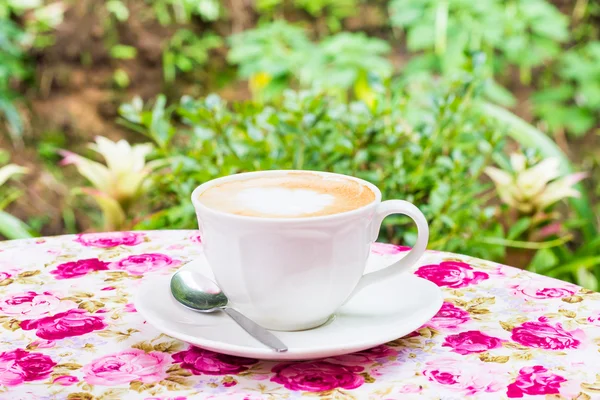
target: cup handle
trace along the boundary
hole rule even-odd
[[[429,229],[427,221],[422,212],[415,206],[407,201],[399,200],[389,200],[381,203],[378,207],[373,223],[372,241],[376,241],[383,219],[392,214],[402,214],[411,218],[417,226],[418,232],[418,236],[415,244],[411,250],[401,259],[385,268],[363,275],[358,284],[346,301],[347,301],[364,288],[374,283],[385,280],[393,276],[401,274],[407,271],[421,258],[425,251],[428,243],[429,233]]]

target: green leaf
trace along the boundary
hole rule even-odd
[[[531,219],[526,217],[520,219],[514,224],[511,227],[508,232],[507,237],[508,239],[513,240],[518,239],[531,225]]]
[[[580,285],[590,290],[597,291],[598,289],[598,278],[591,272],[590,272],[588,268],[584,266],[577,269],[575,273],[575,282]]]
[[[559,258],[555,254],[552,249],[539,249],[536,253],[529,266],[528,265],[528,270],[542,274],[556,266],[559,262]]]
[[[110,54],[112,58],[121,59],[132,59],[136,57],[137,53],[137,49],[133,46],[123,45],[119,44],[114,46],[110,50]]]
[[[30,232],[29,228],[24,222],[10,214],[4,211],[0,211],[0,234],[1,234],[8,239],[15,239],[30,238],[34,236]]]
[[[516,99],[511,92],[493,80],[491,80],[485,89],[485,95],[492,101],[496,103],[505,107],[513,107],[516,103]]]

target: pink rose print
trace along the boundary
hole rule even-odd
[[[57,365],[49,356],[39,353],[32,353],[18,348],[14,350],[0,353],[0,384],[11,386],[18,385],[27,382],[45,379],[51,374],[53,367]]]
[[[181,367],[187,369],[195,375],[218,375],[237,374],[249,369],[245,366],[257,363],[257,360],[240,357],[226,355],[217,353],[192,346],[189,349],[173,354],[172,358],[175,363],[181,363]]]
[[[143,241],[145,236],[143,233],[131,232],[107,232],[105,233],[90,233],[77,235],[75,241],[85,246],[90,247],[109,248],[121,245],[126,246],[133,246],[137,245]]]
[[[199,233],[195,233],[189,237],[190,241],[195,242],[193,243],[198,243],[198,244],[202,243],[201,235]]]
[[[502,345],[503,340],[498,338],[489,336],[479,331],[474,330],[459,333],[459,334],[447,336],[442,346],[445,347],[451,347],[454,352],[463,355],[474,353],[479,353],[503,346]]]
[[[174,260],[170,257],[164,254],[154,253],[145,253],[147,254],[133,255],[116,262],[110,264],[109,267],[112,270],[120,270],[125,271],[132,275],[144,275],[145,273],[179,265],[179,261]]]
[[[397,245],[374,242],[371,246],[371,253],[379,255],[394,255],[409,251],[412,248],[405,246],[401,246]]]
[[[338,388],[349,389],[353,389],[361,386],[364,382],[364,377],[356,373],[363,371],[364,368],[359,366],[346,366],[333,364],[325,361],[307,361],[309,362],[289,363],[284,363],[276,365],[271,371],[276,374],[270,380],[283,385],[288,389],[293,390],[313,392],[318,392],[330,390]]]
[[[56,342],[52,340],[37,340],[30,343],[30,346],[34,346],[36,349],[53,348],[56,344]]]
[[[62,385],[63,386],[70,386],[78,382],[79,382],[78,378],[73,376],[65,375],[57,377],[53,381],[53,383]]]
[[[598,326],[600,326],[600,312],[592,315],[587,318],[587,321],[592,324]]]
[[[63,302],[61,305],[61,300],[56,296],[49,292],[37,293],[33,291],[20,293],[11,295],[0,300],[0,312],[7,315],[32,317],[46,315],[51,313],[64,310],[65,306],[69,307],[76,304],[72,302]]]
[[[148,397],[143,400],[187,400],[187,397],[183,396],[178,396],[176,397]]]
[[[414,384],[408,384],[400,388],[399,393],[404,393],[402,394],[411,393],[417,393],[421,391],[422,389],[422,387]]]
[[[80,277],[94,271],[108,270],[108,263],[101,261],[96,258],[84,259],[76,261],[64,263],[59,265],[53,270],[49,272],[54,275],[56,279],[68,279]]]
[[[385,345],[380,345],[380,346],[354,353],[333,357],[330,359],[335,363],[346,365],[354,365],[362,363],[369,363],[374,361],[380,358],[389,357],[396,357],[398,354],[398,352],[390,347]]]
[[[528,347],[535,347],[550,350],[575,349],[580,345],[580,341],[573,337],[572,333],[565,331],[559,322],[554,326],[544,322],[526,322],[512,330],[512,340]]]
[[[456,261],[445,261],[438,264],[434,264],[422,266],[414,273],[418,276],[428,280],[442,287],[459,288],[468,286],[489,279],[489,275],[486,272],[474,271],[472,267],[465,263]]]
[[[112,386],[126,384],[136,380],[145,383],[152,383],[157,382],[167,377],[166,370],[170,364],[169,356],[163,353],[154,351],[147,353],[139,349],[130,349],[99,358],[84,366],[82,370],[85,374],[84,379],[88,384],[97,385]]]
[[[442,358],[433,361],[427,362],[423,375],[430,381],[443,385],[447,388],[456,391],[464,393],[466,395],[473,395],[479,392],[496,392],[500,390],[505,386],[494,380],[499,373],[491,368],[483,365],[479,368],[476,365],[462,366],[459,361],[451,358]]]
[[[527,299],[556,299],[573,296],[580,289],[574,285],[565,284],[560,287],[556,286],[549,286],[549,280],[544,280],[542,281],[534,281],[524,284],[512,286],[512,294]]]
[[[4,281],[5,281],[11,278],[13,276],[10,273],[6,272],[0,271],[0,284]]]
[[[57,315],[42,318],[37,320],[26,320],[21,323],[22,330],[30,330],[37,329],[36,336],[48,340],[58,340],[68,337],[79,336],[97,330],[101,330],[107,327],[102,317],[90,315],[87,311],[79,309],[74,309],[66,312],[55,314]]]
[[[133,303],[129,303],[125,305],[124,310],[126,312],[137,312],[137,311]]]
[[[439,330],[450,329],[455,329],[460,325],[470,320],[470,317],[468,312],[448,302],[444,302],[441,308],[435,316],[429,321],[429,325]]]
[[[559,394],[559,390],[561,383],[568,381],[561,376],[550,373],[544,366],[536,366],[523,368],[519,371],[519,375],[516,380],[507,387],[507,396],[510,398],[521,398],[525,395],[542,395]]]

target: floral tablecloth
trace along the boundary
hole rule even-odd
[[[158,231],[105,233],[0,242],[0,399],[151,399],[174,400],[199,399],[293,399],[317,397],[347,399],[446,399],[485,398],[600,399],[600,294],[569,284],[490,262],[448,253],[428,252],[413,273],[435,283],[443,289],[445,301],[441,310],[429,323],[409,335],[373,349],[349,355],[307,362],[279,363],[221,355],[182,343],[158,332],[140,317],[131,302],[137,287],[147,276],[167,275],[202,252],[201,239],[195,231]],[[378,244],[371,249],[375,256],[395,258],[407,248]]]

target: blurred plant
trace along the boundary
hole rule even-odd
[[[16,217],[3,210],[7,207],[7,206],[20,197],[23,193],[19,190],[11,190],[6,188],[5,184],[9,179],[14,178],[20,175],[28,173],[28,169],[24,167],[13,164],[8,164],[0,168],[0,191],[2,200],[0,202],[0,234],[9,239],[15,239],[32,237],[30,228],[26,224]]]
[[[21,136],[23,129],[22,121],[16,103],[18,95],[13,88],[14,83],[26,78],[30,72],[27,64],[25,60],[25,53],[23,49],[25,35],[16,24],[9,20],[5,20],[0,17],[0,115],[6,122],[9,131],[14,141]]]
[[[385,88],[370,108],[362,102],[348,103],[316,91],[300,92],[286,91],[283,96],[261,105],[251,101],[237,102],[230,107],[218,96],[212,94],[204,99],[182,98],[178,105],[165,107],[164,97],[160,97],[151,109],[141,109],[138,104],[124,104],[120,111],[125,125],[152,138],[157,144],[161,156],[171,158],[169,173],[155,175],[155,187],[160,196],[149,196],[152,208],[159,211],[144,218],[135,228],[141,229],[174,228],[194,228],[196,221],[188,196],[197,184],[219,176],[245,171],[276,169],[312,169],[350,174],[372,181],[382,189],[385,198],[401,198],[420,204],[431,225],[431,248],[463,252],[494,259],[502,256],[498,248],[474,243],[476,235],[496,235],[498,231],[492,208],[488,208],[480,195],[488,189],[479,179],[485,166],[489,164],[493,154],[500,153],[502,148],[502,133],[487,124],[485,115],[472,115],[471,98],[473,81],[456,81],[447,89],[429,93],[432,101],[425,105],[413,101],[409,94]],[[385,222],[383,233],[391,240],[412,244],[415,239],[415,229],[401,217],[389,217]]]
[[[170,83],[174,81],[178,71],[186,73],[202,67],[209,61],[210,51],[223,45],[223,38],[211,33],[206,33],[200,36],[189,30],[185,29],[180,29],[170,38],[163,53],[163,69],[165,81]]]
[[[446,74],[453,72],[463,64],[467,52],[480,50],[486,53],[489,64],[495,75],[507,74],[509,65],[519,66],[521,81],[526,84],[531,83],[531,69],[559,55],[561,50],[561,43],[568,39],[568,19],[546,0],[482,0],[478,1],[462,0],[392,0],[389,5],[391,25],[405,30],[408,49],[413,52],[423,52],[423,54],[413,57],[405,68],[406,73],[440,72]],[[504,105],[512,105],[515,99],[508,91],[495,83],[488,89],[490,97],[495,101],[499,101]]]
[[[120,22],[124,22],[128,20],[130,13],[128,8],[125,3],[121,0],[109,0],[104,4],[109,13]]]
[[[385,57],[391,49],[388,43],[378,38],[370,38],[363,33],[353,33],[343,32],[330,37],[322,41],[314,53],[300,68],[299,72],[300,82],[307,87],[313,87],[331,93],[339,93],[344,98],[349,89],[353,87],[362,99],[370,98],[370,93],[360,92],[360,87],[368,87],[368,76],[371,75],[380,79],[385,79],[391,76],[393,69],[391,62]]]
[[[510,207],[525,215],[534,215],[545,212],[558,201],[571,197],[579,197],[581,193],[572,186],[587,176],[585,173],[576,173],[557,179],[560,175],[558,159],[550,158],[543,160],[534,166],[527,168],[527,159],[524,155],[516,153],[511,155],[510,162],[512,170],[506,171],[493,167],[486,167],[485,172],[496,185],[496,189],[501,200]]]
[[[600,41],[592,41],[580,47],[569,50],[561,57],[557,71],[558,81],[556,85],[540,90],[533,95],[534,111],[553,132],[565,129],[574,135],[581,136],[600,123]]]
[[[255,97],[269,99],[277,95],[290,86],[299,83],[302,87],[313,88],[344,97],[350,88],[365,99],[372,98],[369,88],[369,75],[383,80],[389,77],[393,70],[391,63],[384,57],[390,50],[390,46],[383,40],[369,37],[362,33],[351,33],[345,32],[334,35],[317,44],[310,42],[302,29],[282,21],[276,21],[231,37],[230,41],[231,49],[227,59],[232,63],[240,65],[239,73],[241,77],[250,79],[250,85]]]
[[[556,209],[557,203],[562,200],[573,197],[580,197],[581,193],[573,186],[588,175],[584,173],[576,173],[561,177],[558,158],[547,158],[535,164],[530,163],[531,159],[520,153],[513,153],[510,158],[510,165],[505,165],[505,170],[492,167],[486,167],[485,172],[495,184],[497,193],[501,200],[508,208],[501,218],[508,229],[507,238],[496,242],[516,249],[510,254],[519,258],[518,263],[526,267],[533,259],[531,268],[535,269],[539,262],[541,256],[535,254],[538,250],[544,254],[551,252],[566,252],[566,244],[574,238],[570,230],[574,228]],[[581,273],[568,280],[575,280],[578,284],[583,284]],[[575,261],[574,257],[569,262]]]
[[[198,16],[205,21],[215,21],[219,19],[223,13],[220,0],[147,0],[148,3],[152,5],[156,17],[161,25],[168,25],[172,23],[176,23],[181,24],[189,22],[193,16]]]
[[[290,86],[299,66],[314,55],[314,46],[309,40],[303,29],[283,21],[271,22],[229,37],[228,41],[231,48],[226,59],[231,63],[239,65],[239,74],[242,78],[249,79],[253,94],[257,97],[271,98]]]
[[[23,131],[23,123],[18,108],[19,96],[16,87],[20,82],[29,78],[31,73],[27,52],[34,47],[41,48],[54,43],[54,38],[50,33],[62,20],[65,7],[61,1],[44,6],[42,0],[31,0],[27,1],[15,0],[5,0],[0,3],[0,118],[4,119],[13,140],[19,140]],[[22,27],[11,19],[17,16],[23,18],[25,22]]]
[[[134,59],[137,55],[137,49],[132,46],[120,44],[116,44],[111,47],[109,51],[112,58],[119,59]]]
[[[336,32],[342,30],[342,21],[346,18],[357,14],[358,8],[357,0],[287,0],[256,0],[255,5],[256,10],[262,15],[272,16],[274,14],[280,14],[283,9],[288,5],[292,5],[299,9],[304,11],[313,17],[323,19],[327,27],[330,32]]]
[[[165,165],[165,160],[157,160],[146,163],[145,159],[152,152],[153,147],[150,143],[131,145],[125,139],[115,142],[100,136],[96,138],[96,143],[88,146],[93,150],[104,157],[106,165],[91,160],[65,150],[59,151],[63,157],[61,165],[74,165],[80,174],[92,184],[93,188],[86,187],[75,189],[75,194],[85,194],[94,198],[102,210],[104,219],[104,230],[116,230],[122,227],[126,221],[129,211],[141,194],[148,190],[146,178],[156,169]]]

